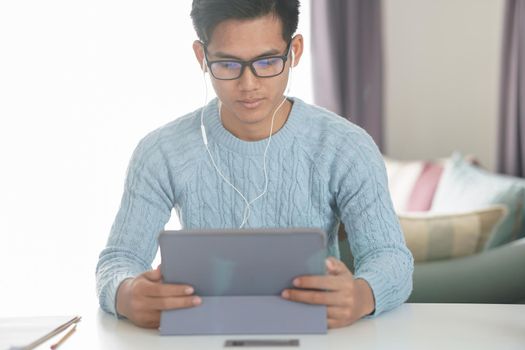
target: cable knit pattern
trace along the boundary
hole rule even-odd
[[[406,246],[388,191],[386,172],[381,155],[373,141],[365,131],[346,120],[324,109],[309,105],[294,97],[291,112],[285,125],[273,136],[267,155],[268,185],[267,193],[254,203],[246,227],[317,227],[326,231],[328,254],[339,258],[337,231],[341,221],[345,224],[354,258],[355,278],[365,279],[373,289],[376,305],[375,316],[404,302],[412,291],[413,258]],[[105,249],[101,252],[96,272],[100,305],[105,311],[115,314],[115,299],[118,286],[126,278],[135,276],[149,269],[158,249],[157,236],[168,221],[174,207],[184,228],[236,228],[243,220],[244,201],[217,173],[210,161],[201,137],[199,109],[152,132],[142,139],[134,152],[128,168],[123,197]],[[210,150],[219,169],[250,201],[264,190],[263,155],[268,140],[249,142],[238,139],[223,127],[219,117],[218,100],[214,99],[205,107],[204,118]]]

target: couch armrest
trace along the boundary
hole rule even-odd
[[[426,263],[419,263],[415,265],[413,291],[408,302],[419,302],[480,303],[516,303],[525,300],[525,237],[502,246],[467,257]]]

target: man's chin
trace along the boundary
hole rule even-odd
[[[235,109],[235,113],[237,118],[244,123],[252,124],[260,122],[268,118],[271,118],[272,111],[270,111],[266,106],[262,105],[257,108],[246,108],[240,107]]]
[[[260,123],[264,121],[268,118],[268,114],[266,113],[248,113],[240,111],[237,114],[237,118],[241,123],[249,125],[254,125]]]
[[[230,110],[233,114],[235,119],[244,124],[252,125],[260,123],[265,121],[271,119],[275,110],[276,106],[271,106],[268,99],[264,99],[255,106],[254,106],[236,101],[233,106],[235,108]],[[227,116],[224,114],[223,118]]]

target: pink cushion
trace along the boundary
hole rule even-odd
[[[443,169],[443,164],[427,162],[423,167],[420,174],[413,187],[407,203],[406,210],[409,211],[429,211],[432,205],[432,201],[438,185]]]
[[[406,211],[407,204],[411,193],[415,185],[415,184],[421,173],[425,164],[425,161],[401,161],[386,157],[385,158],[385,162],[388,178],[389,190],[394,207],[397,213]]]

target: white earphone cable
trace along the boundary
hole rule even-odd
[[[251,205],[265,194],[268,188],[268,177],[266,164],[267,152],[272,138],[275,116],[279,109],[283,106],[287,99],[286,95],[275,110],[272,116],[271,123],[270,132],[263,156],[263,169],[265,180],[264,190],[256,197],[249,202],[244,195],[225,177],[216,164],[209,148],[204,123],[204,111],[207,104],[208,96],[208,88],[205,74],[206,72],[206,60],[203,59],[202,69],[203,71],[203,79],[205,90],[204,104],[201,110],[200,121],[201,132],[204,144],[213,166],[222,179],[240,195],[245,204],[245,208],[243,212],[243,219],[239,227],[239,228],[243,228],[247,221],[251,213]],[[292,68],[294,64],[294,54],[292,49],[292,61],[286,94],[289,94],[292,78]],[[219,115],[220,113],[220,106],[219,108]]]
[[[208,154],[213,166],[222,179],[238,193],[241,197],[245,203],[248,208],[249,202],[241,192],[225,177],[216,164],[212,155],[209,148],[204,125],[203,121],[204,109],[207,104],[208,92],[207,83],[205,75],[205,69],[204,71],[203,77],[205,88],[205,96],[204,105],[201,111],[200,122],[201,120],[201,132],[203,139],[204,144]],[[239,227],[242,228],[243,224]],[[244,219],[243,222],[244,224]]]

